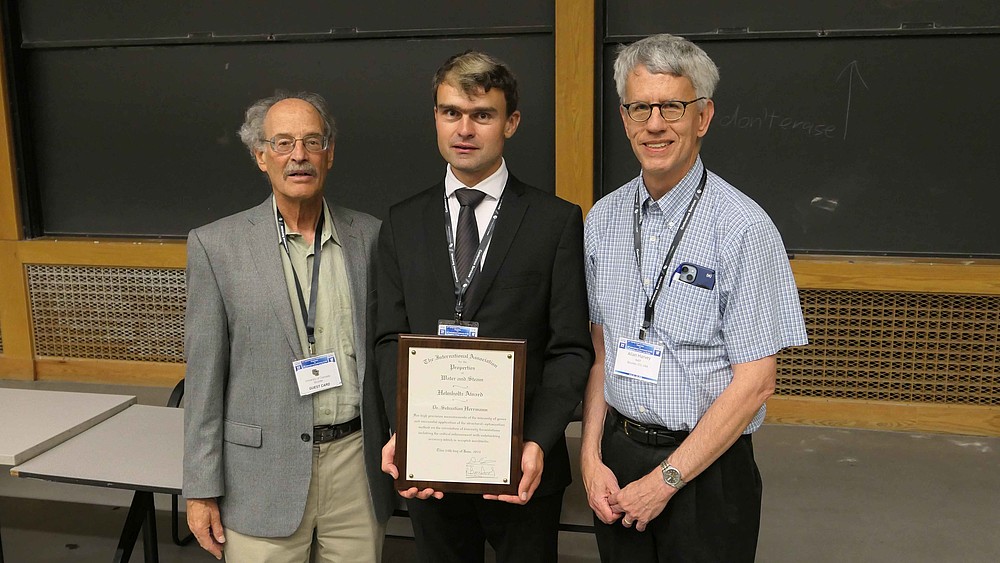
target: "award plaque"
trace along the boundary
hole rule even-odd
[[[399,335],[397,416],[395,463],[400,473],[396,483],[396,489],[431,488],[439,491],[481,494],[517,494],[521,471],[526,340]]]

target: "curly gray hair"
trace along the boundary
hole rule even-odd
[[[279,90],[272,96],[260,99],[255,102],[246,110],[244,122],[238,132],[240,139],[252,153],[262,148],[264,140],[264,120],[267,113],[276,103],[286,99],[300,99],[309,103],[317,110],[324,124],[324,135],[328,136],[332,142],[336,135],[336,127],[334,119],[329,111],[325,100],[321,95],[310,92],[303,92],[291,93]]]

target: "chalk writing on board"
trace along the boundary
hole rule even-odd
[[[732,112],[716,117],[721,127],[751,130],[758,130],[762,132],[777,131],[787,131],[818,139],[833,138],[838,126],[817,120],[813,120],[780,113],[776,110],[765,107],[758,110],[747,110],[738,104]]]
[[[828,120],[805,117],[767,107],[753,108],[739,104],[731,111],[722,109],[714,122],[722,127],[767,133],[783,131],[789,133],[795,133],[818,140],[834,138],[839,126],[828,123]],[[847,76],[847,101],[841,138],[846,141],[850,117],[851,107],[856,82],[869,89],[868,85],[860,73],[858,62],[854,60],[842,69],[834,81],[839,83]]]
[[[854,82],[855,75],[861,84],[867,89],[870,89],[859,72],[857,60],[853,60],[838,74],[836,81],[840,82],[846,72],[848,75],[848,87],[847,106],[845,114],[845,119],[843,131],[843,137],[846,141],[847,136]]]

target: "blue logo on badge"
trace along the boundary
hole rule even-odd
[[[476,336],[474,327],[455,325],[441,325],[439,328],[439,336],[475,337]]]

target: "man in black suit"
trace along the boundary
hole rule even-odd
[[[594,352],[589,334],[582,246],[582,214],[579,207],[524,184],[509,173],[502,155],[505,141],[513,136],[520,122],[516,81],[508,66],[488,55],[472,51],[451,57],[434,75],[435,121],[439,151],[448,163],[444,181],[392,207],[380,233],[376,354],[378,371],[391,423],[396,421],[397,336],[401,333],[436,335],[442,318],[478,323],[478,337],[527,339],[527,351],[522,472],[517,495],[469,495],[414,488],[399,493],[406,497],[421,561],[476,562],[484,559],[484,541],[489,541],[501,562],[555,562],[562,495],[571,478],[564,431],[583,394]],[[383,470],[396,478],[394,435],[383,450]],[[462,230],[472,214],[478,238],[463,243]]]

